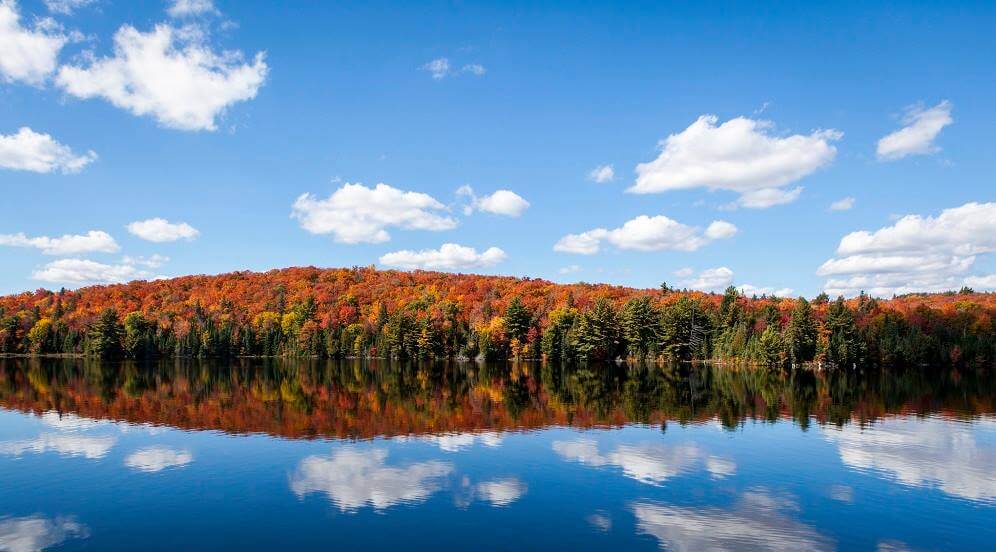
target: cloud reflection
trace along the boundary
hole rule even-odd
[[[908,486],[925,488],[934,486],[947,494],[975,501],[996,501],[996,439],[976,440],[979,434],[996,428],[991,419],[970,424],[938,418],[917,419],[909,417],[883,420],[864,428],[853,424],[838,428],[832,427],[825,430],[826,437],[837,444],[840,457],[844,464],[854,469],[876,473]]]
[[[193,461],[193,455],[188,450],[176,450],[164,447],[154,446],[141,449],[126,457],[124,462],[127,467],[140,471],[152,473],[161,471],[168,468],[183,467]]]
[[[344,448],[333,452],[329,457],[314,455],[303,459],[291,479],[291,489],[299,498],[311,493],[324,493],[342,512],[353,512],[368,505],[377,510],[388,508],[397,504],[422,502],[441,488],[441,479],[454,471],[451,463],[436,461],[427,461],[400,467],[386,465],[387,451],[382,449],[360,450],[353,448]]]
[[[71,434],[50,434],[44,433],[33,439],[0,442],[0,454],[19,456],[28,453],[43,453],[52,451],[65,456],[80,456],[90,459],[99,459],[104,457],[116,442],[115,438],[108,436],[87,436]]]
[[[527,492],[528,486],[516,478],[507,478],[503,479],[483,482],[478,484],[476,488],[477,494],[480,498],[489,502],[494,506],[499,507],[507,506],[521,498]]]
[[[481,432],[477,433],[469,432],[454,432],[452,433],[444,433],[432,435],[402,436],[394,438],[400,442],[405,442],[411,440],[415,440],[428,442],[436,444],[440,449],[446,452],[458,452],[472,446],[478,442],[487,447],[492,448],[500,446],[503,439],[502,435],[496,432]]]
[[[71,538],[87,538],[89,534],[87,527],[75,521],[71,518],[59,518],[51,519],[39,516],[28,516],[13,518],[0,518],[0,550],[8,552],[36,552],[62,543]]]
[[[740,501],[733,509],[680,507],[643,502],[633,503],[631,507],[637,522],[638,531],[658,538],[661,548],[680,552],[702,550],[742,550],[807,551],[830,550],[834,548],[833,543],[814,529],[791,518],[788,513],[797,509],[794,503],[782,497],[772,495],[763,490],[745,492]]]
[[[713,478],[722,478],[736,473],[736,465],[733,461],[715,456],[709,456],[700,448],[692,444],[676,445],[651,444],[631,445],[619,445],[613,452],[603,455],[595,441],[590,439],[579,439],[571,441],[555,441],[552,446],[554,451],[563,458],[593,466],[615,466],[621,468],[626,476],[645,483],[658,484],[670,478],[704,465]]]

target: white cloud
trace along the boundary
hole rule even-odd
[[[303,460],[289,482],[292,490],[299,498],[311,493],[324,493],[342,512],[354,512],[366,506],[381,510],[398,504],[423,502],[441,488],[441,479],[453,473],[453,464],[437,461],[418,462],[402,467],[386,466],[387,450],[375,449],[366,451],[346,447],[332,453],[331,457],[309,456]]]
[[[55,255],[60,256],[99,252],[113,253],[118,251],[119,247],[114,238],[104,231],[91,230],[84,235],[65,235],[55,238],[43,236],[29,237],[23,233],[11,234],[0,234],[0,246],[25,247],[31,247],[39,249],[46,255]]]
[[[108,436],[88,436],[69,434],[51,434],[45,433],[33,439],[0,442],[0,453],[15,456],[20,456],[26,453],[42,454],[50,451],[65,456],[81,456],[88,459],[99,459],[105,457],[115,443],[115,438]]]
[[[347,183],[323,200],[306,193],[298,197],[292,208],[292,217],[298,219],[303,229],[314,234],[331,234],[337,242],[353,244],[360,243],[381,243],[390,240],[386,227],[435,231],[451,230],[457,226],[457,220],[439,213],[446,210],[445,206],[428,194],[404,191],[385,184],[378,184],[373,188]]]
[[[56,70],[58,54],[69,39],[58,31],[58,26],[52,19],[39,19],[31,29],[22,25],[16,0],[0,0],[0,74],[6,82],[18,81],[37,86],[43,84],[48,76]]]
[[[844,211],[849,210],[853,207],[855,203],[855,199],[852,197],[846,197],[832,203],[829,207],[831,211]]]
[[[940,149],[932,144],[943,128],[954,122],[951,116],[952,104],[945,99],[937,105],[926,109],[921,106],[910,107],[903,119],[904,127],[880,139],[877,144],[877,155],[880,160],[896,160],[912,155],[919,155],[933,153]]]
[[[77,173],[98,157],[92,150],[81,156],[73,152],[71,148],[58,142],[48,134],[38,133],[27,127],[21,127],[16,134],[6,135],[0,134],[0,167],[13,170],[20,170],[41,173],[49,173],[56,171],[66,174]]]
[[[579,272],[583,269],[580,265],[573,264],[561,268],[558,270],[559,274],[565,275]]]
[[[183,239],[190,241],[199,235],[199,231],[187,223],[172,223],[165,219],[157,217],[141,221],[136,221],[128,224],[127,228],[130,233],[144,240],[160,243],[177,241]]]
[[[763,209],[778,205],[788,204],[796,200],[804,189],[801,187],[796,187],[790,190],[779,188],[767,188],[745,191],[733,205],[753,209]]]
[[[676,276],[684,278],[690,276],[694,273],[694,269],[690,267],[683,267],[673,272]]]
[[[885,477],[907,486],[921,488],[937,488],[948,495],[991,504],[996,502],[996,473],[992,468],[996,463],[996,424],[992,419],[967,425],[962,421],[937,418],[904,417],[879,421],[867,427],[852,424],[839,428],[831,426],[824,429],[824,437],[836,444],[843,464],[853,469]]]
[[[731,238],[738,233],[738,228],[731,223],[724,221],[718,220],[712,222],[706,230],[705,235],[707,238],[715,240]]]
[[[173,0],[167,11],[170,16],[176,18],[192,17],[193,16],[217,14],[219,13],[212,0]]]
[[[45,282],[77,285],[111,283],[123,283],[134,280],[154,278],[154,275],[131,264],[106,264],[84,259],[70,258],[56,260],[45,265],[40,269],[32,273],[32,278]]]
[[[722,291],[733,283],[734,272],[726,266],[702,270],[696,278],[684,281],[681,285],[696,290],[714,292]]]
[[[218,118],[233,104],[254,98],[269,72],[262,53],[258,53],[251,63],[245,63],[240,51],[226,51],[217,53],[202,41],[203,33],[190,33],[166,24],[160,24],[146,34],[128,25],[122,26],[115,35],[115,56],[92,60],[87,67],[67,65],[60,68],[56,81],[69,94],[84,99],[103,98],[116,106],[139,116],[151,115],[163,126],[183,130],[216,130]]]
[[[937,217],[914,215],[904,216],[893,224],[873,232],[865,231],[852,232],[843,237],[837,249],[838,257],[827,260],[817,270],[817,275],[829,277],[823,288],[830,294],[855,295],[862,290],[874,295],[884,296],[916,292],[934,292],[958,289],[974,276],[968,274],[978,257],[996,251],[996,203],[968,203],[962,206],[943,210]]]
[[[479,254],[474,248],[452,243],[445,243],[438,249],[429,249],[417,251],[409,250],[404,250],[388,253],[380,257],[379,261],[383,265],[409,269],[456,270],[476,268],[483,268],[493,266],[507,259],[507,255],[501,248],[491,247]]]
[[[738,288],[742,294],[749,296],[758,295],[765,295],[779,297],[789,297],[793,295],[794,291],[792,288],[777,288],[765,286],[761,287],[748,284],[744,284],[738,287]]]
[[[611,229],[598,228],[578,234],[569,234],[560,239],[554,246],[555,251],[588,255],[598,253],[604,240],[621,249],[643,251],[673,250],[678,251],[695,251],[715,239],[729,238],[737,232],[736,226],[724,221],[713,221],[704,234],[700,228],[686,225],[662,215],[652,217],[641,215],[624,223],[622,227]]]
[[[58,545],[71,538],[86,538],[90,535],[88,528],[71,518],[59,517],[52,519],[36,515],[23,517],[9,518],[0,518],[0,550],[8,552],[38,552]]]
[[[46,7],[50,12],[62,15],[70,15],[76,10],[94,3],[97,0],[43,0]]]
[[[615,179],[614,167],[610,164],[598,166],[588,173],[589,179],[597,183],[606,183]]]
[[[530,203],[517,194],[509,190],[501,189],[489,195],[478,197],[471,186],[463,185],[457,191],[457,196],[468,198],[469,203],[463,207],[464,214],[468,215],[472,214],[474,210],[478,210],[504,216],[518,217],[529,208]]]
[[[146,257],[141,256],[137,257],[124,256],[121,260],[122,264],[126,264],[144,266],[150,268],[158,268],[162,266],[170,260],[169,257],[157,254]]]
[[[444,57],[432,60],[423,65],[421,69],[429,72],[433,79],[438,80],[445,78],[450,72],[450,61]]]
[[[486,73],[486,69],[483,65],[474,63],[475,64],[467,64],[462,67],[462,71],[473,74],[475,76],[482,76]]]
[[[965,278],[965,285],[978,291],[989,290],[996,290],[996,274],[988,274],[990,275],[978,276],[970,276]]]
[[[479,483],[476,488],[477,495],[483,499],[491,503],[492,506],[503,507],[508,505],[518,500],[526,493],[528,489],[527,485],[516,478],[507,478]]]
[[[710,470],[705,453],[694,445],[667,446],[654,444],[630,445],[619,445],[614,452],[604,455],[600,453],[596,441],[588,439],[578,439],[573,441],[555,441],[552,445],[554,451],[564,459],[596,467],[605,466],[614,466],[620,468],[624,475],[641,482],[651,484],[659,484],[670,478],[689,471],[705,463],[710,472],[724,477],[735,472],[737,466],[731,461],[711,456],[713,464]],[[725,463],[721,468],[716,461]],[[724,470],[728,473],[720,474]]]
[[[679,552],[698,550],[766,550],[776,551],[819,550],[834,550],[833,543],[814,529],[790,517],[792,509],[767,496],[763,491],[749,491],[733,510],[714,508],[695,508],[660,505],[647,502],[635,502],[632,507],[639,532],[657,537],[662,548]]]
[[[153,446],[141,449],[131,454],[125,459],[124,464],[128,467],[139,471],[151,473],[158,472],[170,468],[184,467],[193,461],[193,455],[188,450],[176,450],[164,447]]]
[[[783,137],[771,134],[772,122],[738,117],[717,126],[718,118],[712,115],[703,115],[681,133],[671,135],[661,143],[661,151],[656,160],[636,166],[637,180],[627,191],[634,193],[653,193],[702,187],[712,190],[725,190],[741,193],[738,205],[750,208],[763,208],[792,201],[800,194],[801,188],[786,190],[782,188],[828,165],[836,156],[836,148],[830,143],[841,138],[842,134],[835,130],[819,130],[807,135],[794,135]]]

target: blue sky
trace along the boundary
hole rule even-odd
[[[793,294],[930,291],[961,287],[996,288],[996,216],[991,138],[996,113],[994,64],[996,8],[985,3],[776,5],[629,3],[340,3],[222,1],[0,0],[0,178],[5,206],[0,223],[0,293],[161,276],[305,266],[411,266],[654,287],[661,283],[718,290],[731,282],[746,289]],[[592,171],[611,165],[613,177],[597,183]]]

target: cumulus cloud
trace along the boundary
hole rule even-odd
[[[714,240],[732,237],[737,231],[736,226],[724,221],[713,221],[703,234],[701,228],[686,225],[662,215],[652,216],[641,215],[624,223],[621,227],[614,229],[597,228],[578,234],[569,234],[560,239],[554,246],[555,251],[588,255],[598,253],[605,242],[624,250],[651,251],[671,250],[678,251],[694,251]]]
[[[155,277],[152,273],[138,268],[133,264],[124,263],[118,264],[107,264],[85,259],[70,258],[61,259],[48,263],[32,273],[32,278],[45,282],[75,285],[122,283],[134,280],[147,279]]]
[[[615,179],[614,167],[610,164],[598,166],[588,173],[589,179],[597,183],[606,183]]]
[[[469,215],[478,210],[495,214],[513,217],[518,217],[530,206],[529,202],[517,194],[509,190],[501,189],[489,195],[478,197],[471,186],[465,185],[457,190],[457,196],[467,198],[468,202],[464,207],[464,214]]]
[[[42,84],[56,70],[58,54],[70,39],[59,31],[58,25],[52,19],[40,19],[31,27],[23,26],[16,0],[0,0],[0,74],[6,82],[21,82],[37,86]]]
[[[96,1],[94,0],[43,0],[46,7],[50,12],[62,15],[70,15],[77,10],[92,4]]]
[[[72,538],[86,538],[90,535],[88,528],[69,517],[57,517],[53,519],[36,515],[23,517],[10,517],[0,518],[0,550],[12,552],[38,552],[58,545]]]
[[[0,246],[29,247],[41,250],[43,254],[61,256],[100,252],[111,253],[119,251],[119,247],[114,238],[104,231],[91,230],[83,235],[65,235],[55,238],[43,236],[29,237],[23,233],[11,234],[0,234]]]
[[[727,190],[742,194],[736,204],[749,208],[764,208],[793,201],[803,189],[798,187],[788,191],[784,187],[828,165],[835,158],[836,149],[831,143],[841,138],[842,134],[835,130],[817,130],[808,135],[779,136],[772,133],[773,124],[768,121],[739,117],[717,125],[719,119],[713,115],[703,115],[682,132],[671,135],[660,143],[660,154],[654,161],[637,165],[637,181],[627,191],[634,193],[653,193],[702,187],[712,190]]]
[[[154,446],[141,449],[127,456],[124,462],[125,466],[138,471],[152,473],[162,471],[169,468],[176,468],[185,466],[193,461],[193,455],[188,450],[176,450],[165,447]]]
[[[956,289],[967,284],[967,278],[986,278],[982,276],[968,274],[978,257],[996,251],[996,203],[972,203],[944,210],[937,216],[906,215],[894,224],[875,231],[856,231],[843,237],[837,249],[837,257],[829,259],[818,268],[817,274],[828,278],[823,289],[830,294],[854,295],[862,291],[881,296],[918,292],[934,292]]]
[[[150,32],[144,33],[129,25],[122,26],[114,36],[114,56],[91,60],[87,66],[67,65],[60,67],[56,81],[67,93],[82,99],[102,98],[119,108],[125,109],[138,116],[152,116],[163,126],[188,131],[216,130],[218,120],[230,105],[255,98],[269,71],[263,53],[258,53],[251,62],[246,63],[241,52],[235,51],[216,52],[206,43],[202,32],[187,32],[167,24],[159,24]]]
[[[638,532],[656,537],[663,548],[680,552],[699,550],[762,550],[783,551],[810,550],[815,551],[836,549],[832,541],[815,530],[791,517],[794,506],[769,496],[765,491],[748,491],[732,510],[713,508],[691,508],[640,502],[632,503],[632,510],[636,518]]]
[[[428,62],[421,67],[422,70],[429,72],[433,79],[440,80],[450,74],[450,63],[448,58],[442,57],[440,58],[434,59]]]
[[[127,228],[130,233],[144,240],[160,243],[177,241],[183,239],[190,241],[199,235],[199,231],[187,223],[172,223],[165,219],[157,217],[141,221],[136,221],[128,224]]]
[[[411,250],[404,250],[388,253],[380,257],[379,261],[382,265],[408,269],[426,269],[447,271],[490,267],[504,261],[508,256],[501,248],[491,247],[479,254],[476,249],[453,243],[445,243],[439,249]]]
[[[299,498],[314,493],[324,493],[334,505],[344,512],[355,512],[367,505],[379,511],[398,504],[423,502],[441,488],[441,480],[453,472],[453,464],[437,461],[419,462],[400,467],[386,465],[387,451],[382,449],[362,450],[351,448],[343,448],[326,457],[316,455],[304,458],[291,478],[290,487]]]
[[[921,488],[936,488],[949,495],[975,501],[990,503],[996,502],[996,473],[992,468],[996,463],[996,442],[986,439],[980,440],[976,438],[979,427],[969,426],[960,421],[934,418],[905,417],[879,421],[866,427],[851,424],[838,428],[830,426],[824,429],[824,436],[837,446],[840,457],[844,465],[856,470],[881,476],[907,486]],[[996,429],[996,422],[982,422],[988,430]]]
[[[172,17],[179,18],[217,14],[219,13],[212,0],[173,0],[171,4],[167,9],[167,13]]]
[[[704,465],[715,478],[723,478],[736,472],[736,466],[732,461],[713,456],[709,457],[701,449],[694,445],[665,446],[656,444],[620,445],[611,453],[602,454],[596,441],[588,439],[578,439],[571,441],[555,441],[552,446],[554,451],[564,459],[596,467],[605,466],[612,466],[620,468],[624,475],[641,482],[651,484],[659,484],[670,478]],[[707,462],[712,462],[711,468]]]
[[[8,169],[44,173],[59,172],[63,174],[77,173],[97,158],[96,152],[90,151],[81,155],[77,154],[69,147],[60,143],[47,134],[36,132],[27,127],[21,127],[16,134],[6,135],[0,134],[0,167]]]
[[[563,275],[572,274],[582,271],[582,267],[576,264],[572,264],[561,268],[558,271],[558,273]]]
[[[105,457],[115,443],[115,438],[108,436],[90,436],[71,434],[56,434],[44,433],[33,439],[0,442],[0,454],[19,456],[28,453],[42,454],[48,452],[55,452],[60,455],[67,456],[79,456],[89,459],[99,459]]]
[[[933,153],[940,150],[933,143],[943,128],[951,124],[953,120],[951,116],[952,105],[949,101],[945,100],[933,107],[927,108],[920,106],[915,106],[908,109],[903,119],[904,127],[880,139],[877,144],[877,155],[880,160],[896,160],[912,155],[920,155]]]
[[[390,240],[387,227],[434,231],[450,230],[457,226],[457,220],[445,215],[446,207],[430,195],[424,193],[404,191],[382,183],[370,188],[363,185],[346,183],[326,199],[319,199],[307,193],[298,197],[292,207],[292,217],[298,220],[302,228],[311,233],[324,235],[331,234],[334,240],[341,243],[381,243]]]
[[[476,487],[477,495],[482,499],[488,502],[493,506],[498,507],[504,507],[520,499],[527,492],[528,488],[526,484],[516,478],[507,478],[479,483]]]
[[[724,290],[733,283],[734,272],[730,269],[726,267],[718,267],[703,270],[694,278],[683,282],[684,287],[702,291],[716,292]]]
[[[831,211],[844,211],[849,210],[853,207],[855,203],[855,199],[852,197],[846,197],[832,203],[829,207]]]
[[[158,268],[162,266],[170,260],[169,257],[157,254],[154,254],[148,257],[140,256],[136,257],[126,256],[121,259],[122,264],[126,264],[144,266],[150,268]]]
[[[776,288],[768,286],[757,286],[749,284],[744,284],[737,287],[741,293],[748,296],[759,295],[757,296],[763,295],[779,297],[789,297],[793,295],[794,291],[792,288]]]

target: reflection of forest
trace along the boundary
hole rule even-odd
[[[716,419],[729,429],[747,420],[793,419],[801,426],[871,421],[893,413],[940,414],[959,417],[996,412],[992,375],[923,369],[826,372],[741,369],[703,365],[670,366],[612,364],[595,368],[533,363],[403,363],[383,361],[249,360],[232,362],[174,361],[144,364],[75,359],[0,359],[0,407],[32,412],[58,411],[86,417],[231,432],[260,432],[294,438],[331,437],[366,438],[417,433],[529,429],[553,425],[594,426],[630,423],[686,423]]]

